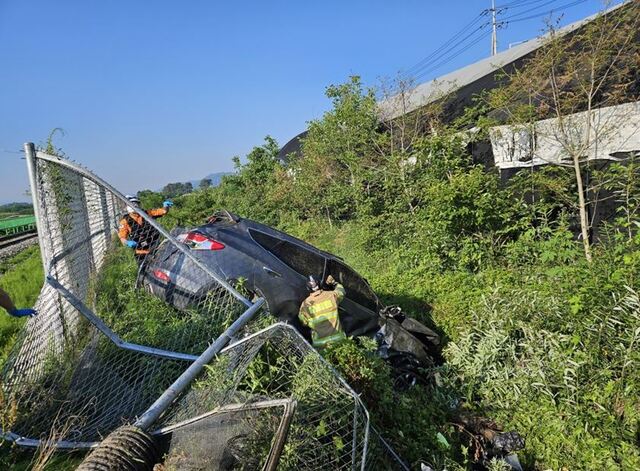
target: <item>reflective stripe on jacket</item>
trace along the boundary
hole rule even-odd
[[[303,324],[309,327],[312,332],[312,340],[314,347],[321,348],[330,343],[342,340],[347,338],[341,326],[338,311],[338,306],[346,294],[344,288],[341,284],[336,284],[334,291],[325,291],[321,290],[314,292],[302,303],[299,314],[299,318]]]

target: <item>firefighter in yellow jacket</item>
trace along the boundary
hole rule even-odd
[[[299,314],[299,318],[302,323],[311,329],[313,346],[317,348],[323,348],[329,344],[338,342],[346,338],[339,319],[338,309],[339,303],[345,298],[345,290],[343,286],[335,281],[333,277],[329,275],[326,280],[326,285],[333,286],[334,290],[322,290],[313,276],[309,276],[307,284],[312,293],[302,302]]]
[[[160,241],[160,235],[157,230],[147,223],[144,219],[137,211],[142,210],[132,206],[127,206],[127,214],[121,219],[118,234],[122,244],[134,250],[136,260],[139,266],[143,263],[147,255],[156,248]],[[163,202],[163,207],[146,211],[147,214],[155,219],[166,215],[173,203],[169,200]],[[132,203],[139,205],[140,201],[136,196],[126,195],[127,199]]]

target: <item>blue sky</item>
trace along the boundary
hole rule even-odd
[[[491,4],[490,0],[425,0],[237,1],[233,2],[195,1],[0,0],[0,203],[28,200],[24,193],[28,185],[24,161],[19,152],[24,141],[43,142],[53,128],[60,127],[66,132],[54,141],[70,157],[88,167],[126,193],[145,188],[157,189],[169,182],[196,179],[212,172],[232,170],[231,156],[245,154],[269,133],[282,144],[304,129],[307,121],[320,117],[330,104],[323,94],[327,85],[344,82],[349,75],[360,75],[369,86],[412,66],[439,46]],[[537,35],[543,27],[541,17],[508,25],[499,32],[499,49]],[[422,78],[422,82],[487,56],[491,47],[487,37],[444,66]],[[568,0],[501,0],[498,5],[515,4],[501,14],[505,17],[539,6],[532,14],[575,2]],[[600,0],[585,0],[567,9],[561,24],[572,22],[602,9]]]

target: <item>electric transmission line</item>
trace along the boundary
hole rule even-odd
[[[516,0],[498,5],[492,1],[492,6],[478,13],[474,18],[439,47],[400,74],[401,78],[418,80],[441,68],[488,37],[492,34],[492,53],[497,51],[497,30],[505,28],[510,24],[550,15],[587,1],[588,0],[576,0],[560,4],[552,8],[547,8],[563,0]],[[498,18],[506,14],[510,15]]]

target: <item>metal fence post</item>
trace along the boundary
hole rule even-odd
[[[264,298],[260,298],[238,318],[232,324],[226,331],[219,336],[217,340],[204,351],[197,360],[192,363],[189,368],[182,373],[176,380],[137,420],[134,425],[146,431],[167,409],[173,402],[192,382],[204,368],[228,343],[238,330],[247,324],[256,314],[260,309],[264,303]]]
[[[40,196],[38,191],[37,178],[37,166],[35,145],[30,142],[24,143],[24,148],[28,174],[29,178],[30,190],[32,198],[34,214],[36,219],[36,227],[40,251],[44,273],[46,278],[47,270],[47,257],[45,251],[43,228],[41,225],[43,220],[40,213]]]

